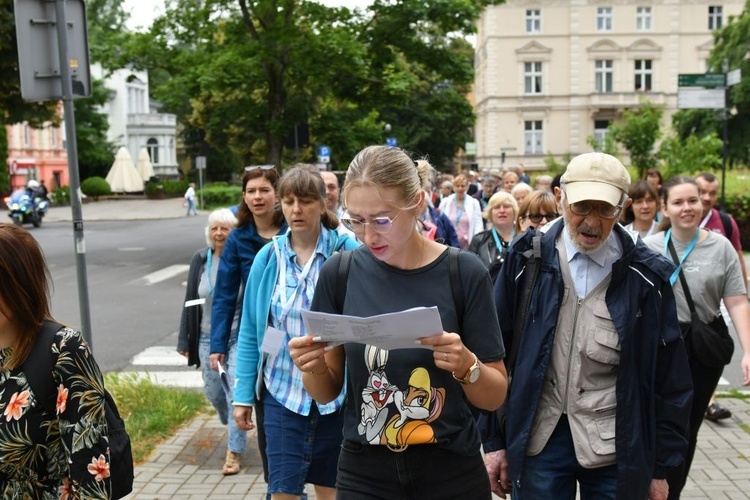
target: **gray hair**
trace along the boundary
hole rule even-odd
[[[214,224],[221,223],[227,224],[234,228],[237,224],[237,219],[230,209],[226,208],[223,208],[212,211],[208,218],[208,223],[205,229],[205,233],[207,245],[213,249],[212,242],[210,236],[210,229]]]

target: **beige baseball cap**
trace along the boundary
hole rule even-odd
[[[499,179],[500,178],[502,177],[500,169],[494,168],[493,168],[489,170],[489,174],[494,177]]]
[[[570,162],[561,178],[561,183],[564,184],[567,203],[574,203],[586,200],[598,200],[607,202],[614,206],[619,205],[624,194],[628,191],[631,181],[630,175],[622,163],[616,157],[603,153],[586,153],[575,157]]]

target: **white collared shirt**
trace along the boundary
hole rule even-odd
[[[574,246],[567,227],[562,230],[570,272],[573,279],[578,297],[585,297],[610,274],[613,264],[621,257],[623,252],[621,243],[612,230],[607,240],[593,251],[584,253]],[[579,257],[580,254],[589,257]]]

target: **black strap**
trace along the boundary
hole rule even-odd
[[[340,253],[336,285],[336,307],[339,314],[343,314],[343,310],[346,296],[349,272],[353,255],[353,251],[351,250],[338,252]]]
[[[532,240],[532,248],[523,253],[526,258],[526,268],[523,274],[523,279],[520,291],[520,299],[519,303],[521,307],[517,309],[517,313],[514,328],[514,338],[508,358],[506,360],[506,369],[510,372],[515,364],[525,330],[525,322],[530,309],[534,288],[537,282],[540,271],[542,259],[541,254],[541,233],[536,233]]]
[[[731,241],[733,234],[733,229],[731,221],[731,218],[729,214],[723,211],[719,211],[720,219],[721,219],[725,234],[726,237]]]
[[[32,349],[23,364],[23,371],[32,390],[40,405],[48,411],[54,412],[56,400],[55,382],[52,375],[55,360],[55,356],[52,350],[52,345],[55,335],[64,326],[51,320],[44,320],[43,324],[38,333]]]
[[[459,327],[459,335],[463,327],[463,318],[465,306],[464,299],[465,301],[464,291],[460,272],[459,257],[460,249],[453,247],[449,247],[449,268],[450,284]]]
[[[682,267],[680,267],[679,275],[683,290],[689,309],[691,313],[691,316],[696,314],[696,310],[694,304],[687,282],[682,270]],[[680,260],[678,255],[671,239],[668,242],[668,248],[670,252],[672,258],[675,263],[679,266],[680,264]]]

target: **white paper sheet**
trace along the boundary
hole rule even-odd
[[[301,314],[307,330],[322,341],[337,345],[352,342],[372,345],[387,350],[406,348],[432,348],[416,343],[417,339],[442,334],[443,330],[439,313],[437,307],[419,307],[403,311],[374,316],[366,318],[302,310]]]
[[[218,362],[218,371],[222,388],[227,395],[232,395],[232,388],[230,384],[228,374],[222,364]]]

